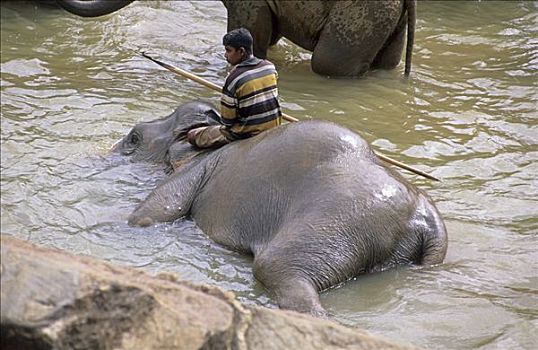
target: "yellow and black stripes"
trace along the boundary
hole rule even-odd
[[[242,138],[251,136],[281,124],[281,113],[278,98],[277,79],[278,75],[273,64],[266,60],[252,57],[237,66],[229,75],[222,90],[221,107],[221,123],[226,126],[233,137]]]

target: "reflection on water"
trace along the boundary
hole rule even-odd
[[[444,217],[449,233],[449,250],[445,264],[428,268],[398,269],[359,278],[322,294],[322,302],[339,321],[363,327],[375,334],[429,348],[537,348],[538,308],[537,240],[538,164],[538,5],[532,2],[469,1],[465,2],[420,2],[411,80],[403,80],[403,69],[375,72],[358,81],[329,79],[310,73],[309,54],[285,41],[269,52],[280,73],[280,91],[285,112],[302,119],[325,119],[340,123],[362,134],[377,150],[443,179],[439,184],[409,174],[404,175],[431,194]],[[226,27],[226,9],[218,2],[137,2],[113,15],[95,19],[79,19],[60,10],[27,2],[1,2],[1,157],[2,233],[154,272],[172,271],[191,281],[215,284],[235,292],[243,302],[275,306],[251,273],[251,258],[228,251],[212,242],[188,219],[149,228],[130,228],[126,223],[127,214],[165,177],[160,166],[133,163],[106,155],[112,144],[138,122],[165,116],[181,103],[200,98],[216,102],[219,96],[194,83],[176,77],[132,52],[142,49],[216,83],[222,83],[228,69],[222,56],[221,37]]]

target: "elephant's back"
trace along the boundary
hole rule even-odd
[[[320,121],[305,121],[275,128],[249,139],[231,144],[216,155],[213,162],[215,171],[206,187],[212,191],[222,191],[225,197],[236,197],[238,192],[247,197],[249,192],[259,193],[271,188],[267,196],[272,196],[277,192],[292,198],[299,196],[307,201],[309,197],[329,195],[340,191],[367,196],[374,196],[375,192],[387,193],[388,189],[393,192],[402,193],[402,202],[417,195],[417,189],[409,184],[406,180],[379,160],[366,141],[357,134],[346,128],[330,122]]]
[[[236,187],[248,187],[259,191],[260,187],[271,185],[281,190],[293,193],[303,188],[314,187],[321,192],[331,176],[333,180],[338,178],[343,182],[357,178],[358,172],[367,172],[366,168],[372,167],[383,173],[386,169],[379,161],[365,140],[350,130],[330,122],[320,121],[306,121],[287,125],[272,129],[248,140],[231,145],[222,156],[227,162],[219,162],[218,171],[219,175],[216,181],[220,184],[232,184]]]
[[[404,206],[409,195],[407,186],[379,162],[364,139],[348,129],[329,122],[319,121],[306,121],[275,128],[250,139],[230,144],[214,155],[213,159],[209,162],[211,175],[199,194],[193,207],[195,219],[202,229],[217,242],[238,250],[249,250],[252,245],[261,244],[270,239],[275,231],[294,215],[301,215],[302,207],[325,216],[324,212],[361,202],[376,204],[387,200],[387,196],[392,196],[394,207]]]
[[[312,120],[292,123],[272,129],[248,140],[243,143],[237,143],[235,149],[230,148],[229,152],[235,155],[242,160],[255,163],[260,162],[282,163],[287,165],[302,164],[308,159],[314,167],[319,163],[336,159],[349,154],[355,154],[357,158],[367,158],[374,161],[376,158],[368,144],[362,137],[348,129],[332,122]]]

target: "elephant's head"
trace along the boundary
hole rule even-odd
[[[130,4],[134,0],[56,0],[57,3],[63,8],[69,12],[83,17],[96,17],[112,13]]]
[[[165,163],[174,167],[173,165],[188,157],[198,153],[187,141],[185,136],[187,131],[194,127],[209,125],[218,115],[214,106],[205,102],[189,102],[177,108],[173,113],[166,117],[149,122],[145,122],[135,125],[125,137],[115,144],[112,150],[126,156],[130,156],[133,161],[143,161],[159,163]]]

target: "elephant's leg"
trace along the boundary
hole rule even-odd
[[[260,281],[275,299],[280,308],[292,310],[303,313],[308,313],[317,317],[327,317],[327,313],[320,303],[318,291],[314,283],[299,272],[291,268],[285,268],[289,259],[276,257],[283,257],[279,254],[272,255],[270,252],[264,253],[254,258],[254,275],[258,281]],[[294,266],[291,263],[288,267]]]
[[[402,17],[396,29],[392,35],[388,38],[386,44],[379,52],[375,58],[372,64],[372,69],[384,69],[388,70],[393,69],[398,65],[401,59],[403,49],[405,40],[406,27],[407,21],[405,17]]]
[[[319,279],[320,275],[332,280],[330,267],[328,271],[322,246],[325,242],[318,243],[315,239],[316,235],[308,225],[292,223],[279,231],[270,242],[263,244],[261,248],[252,247],[254,255],[254,275],[267,289],[281,308],[311,314],[318,317],[327,317],[327,311],[321,306],[318,293],[323,287],[323,282]]]
[[[372,64],[378,54],[382,50],[388,39],[396,27],[404,6],[399,1],[366,1],[362,2],[338,1],[331,10],[326,22],[320,33],[319,38],[312,55],[312,68],[314,72],[322,75],[356,77],[360,76],[372,68]]]
[[[365,42],[363,47],[359,49],[339,41],[335,33],[336,29],[334,24],[328,23],[324,28],[314,49],[311,60],[311,66],[313,71],[318,74],[326,76],[343,77],[357,77],[361,76],[369,70],[371,62],[374,60],[378,47]]]
[[[312,55],[311,65],[314,72],[321,75],[347,77],[358,77],[370,70],[370,66],[386,38],[383,34],[372,30],[366,27],[366,24],[359,21],[352,27],[346,28],[345,25],[350,25],[349,20],[347,22],[340,18],[333,16],[329,16],[325,25],[321,31],[319,38]],[[368,9],[365,7],[366,3],[354,3],[353,7],[346,8],[346,12],[358,12],[357,17],[368,16]],[[343,6],[345,2],[335,4],[335,9],[339,5]]]
[[[254,42],[253,48],[255,57],[266,58],[269,46],[274,44],[278,40],[279,36],[273,32],[274,24],[274,18],[269,6],[265,1],[225,1],[228,14],[227,30],[230,31],[238,28],[243,27],[249,30],[253,36]]]
[[[204,175],[204,168],[200,163],[193,166],[185,165],[186,168],[177,172],[157,187],[135,210],[128,218],[129,225],[148,226],[158,222],[170,222],[186,215],[190,210],[193,200],[203,181]]]

